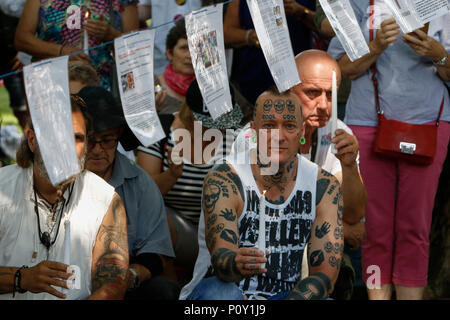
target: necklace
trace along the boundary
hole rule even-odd
[[[62,203],[58,214],[58,219],[49,232],[46,231],[42,233],[41,231],[40,222],[39,211],[37,202],[37,198],[36,189],[34,189],[35,202],[34,205],[35,212],[37,216],[37,221],[39,236],[39,238],[41,242],[47,249],[48,252],[50,248],[54,243],[55,243],[59,232],[60,223],[62,218],[62,214],[65,207],[70,201],[70,200],[74,186],[73,182],[70,187],[69,194],[67,201],[64,198]],[[55,236],[53,240],[51,240],[51,233],[52,233],[55,226],[56,224],[57,228]]]

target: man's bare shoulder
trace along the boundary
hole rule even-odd
[[[204,180],[203,189],[203,205],[206,212],[204,213],[210,213],[215,207],[215,203],[219,200],[229,202],[230,207],[241,208],[244,202],[244,192],[242,182],[235,169],[227,162],[223,162],[223,163],[215,165],[208,173]]]
[[[240,178],[235,169],[232,165],[226,162],[216,165],[208,172],[208,178],[213,179],[217,179],[221,182],[226,184],[232,188],[231,192],[235,195],[239,195],[243,200],[244,194],[242,182]]]

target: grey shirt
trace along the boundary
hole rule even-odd
[[[121,198],[126,210],[128,235],[128,240],[130,259],[134,258],[138,255],[144,253],[151,253],[160,254],[169,257],[175,257],[170,237],[165,208],[162,196],[155,182],[151,179],[147,173],[126,157],[116,150],[114,165],[112,175],[108,183],[113,186]]]

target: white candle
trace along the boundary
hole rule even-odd
[[[89,41],[87,30],[84,30],[83,35],[83,50],[88,50],[89,46],[88,39]],[[89,12],[86,12],[85,16],[85,20],[86,22],[89,16]]]
[[[337,84],[336,73],[337,72],[333,71],[332,76],[332,103],[331,124],[331,137],[334,138],[335,136],[335,132],[337,128]],[[332,144],[332,152],[336,155],[337,151],[334,144]]]
[[[66,219],[64,223],[65,230],[64,247],[64,264],[71,266],[70,265],[70,256],[71,252],[70,239],[70,222],[66,216]],[[67,289],[63,289],[63,293],[66,294],[67,294]],[[69,279],[68,281],[69,287],[70,289],[70,285],[71,281]]]
[[[265,207],[266,209],[265,202],[265,196],[266,190],[264,190],[263,193],[260,198],[259,209],[259,227],[258,246],[259,250],[263,251],[265,256],[265,251],[266,251],[265,247],[266,243],[265,234],[266,234],[265,225]],[[265,268],[265,264],[266,263],[262,264],[262,268]]]

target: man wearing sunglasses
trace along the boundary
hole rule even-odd
[[[174,254],[166,217],[164,203],[160,192],[154,181],[137,165],[117,150],[119,140],[125,151],[133,150],[138,146],[139,142],[126,123],[121,106],[108,91],[100,87],[86,86],[77,94],[86,104],[88,113],[93,121],[93,133],[88,137],[86,163],[86,168],[99,176],[112,185],[120,196],[126,209],[130,263],[127,280],[128,291],[125,299],[151,299],[174,300],[178,298],[179,289],[175,281],[174,273],[170,275],[168,270]]]

